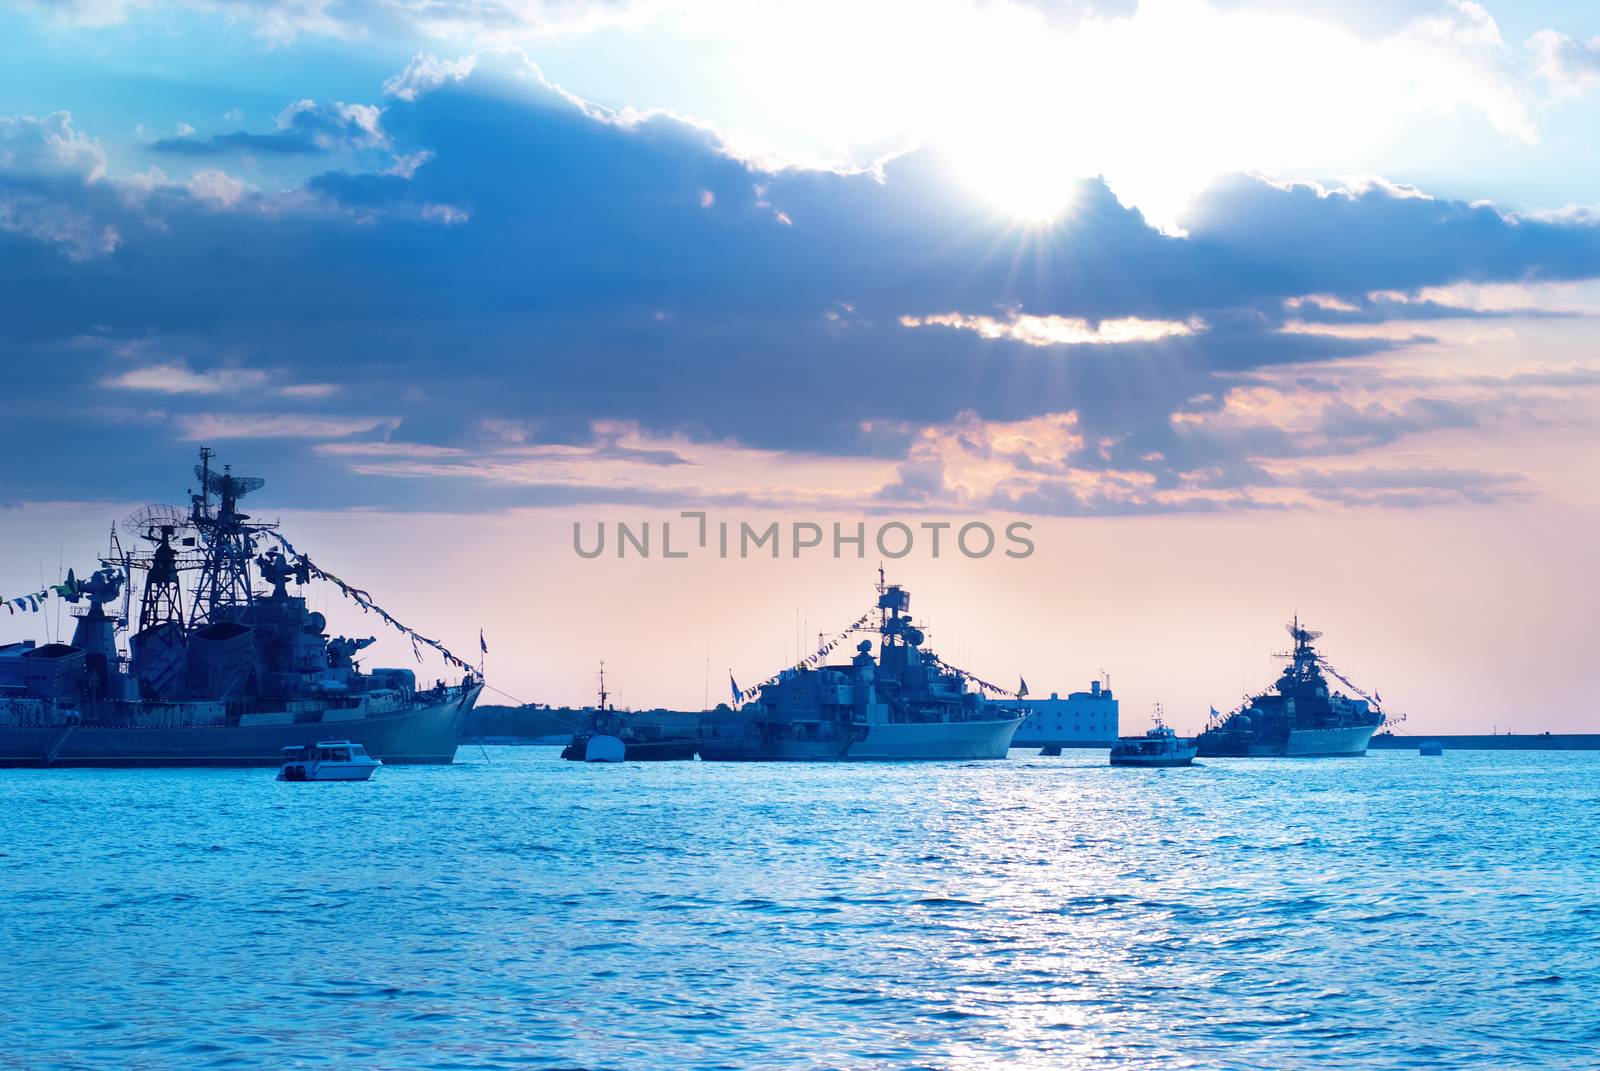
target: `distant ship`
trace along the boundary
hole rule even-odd
[[[1120,737],[1110,750],[1109,761],[1110,766],[1154,768],[1188,766],[1196,756],[1198,750],[1192,742],[1178,737],[1173,729],[1165,725],[1161,706],[1157,703],[1152,727],[1142,736]]]
[[[1004,758],[1027,712],[1000,709],[969,689],[967,676],[950,668],[922,646],[926,636],[909,619],[909,592],[897,585],[884,585],[880,571],[877,599],[879,651],[874,659],[871,640],[862,640],[849,664],[793,667],[760,688],[759,698],[735,710],[729,708],[701,719],[698,751],[705,761],[881,760],[963,760]]]
[[[277,525],[255,522],[239,510],[239,500],[265,482],[213,469],[211,451],[202,449],[189,509],[148,506],[123,523],[124,534],[149,545],[126,553],[114,528],[111,551],[86,581],[71,574],[55,593],[73,604],[74,631],[71,643],[26,641],[0,646],[0,766],[279,766],[287,747],[314,747],[332,737],[359,744],[383,764],[452,763],[471,707],[482,691],[481,677],[437,643],[403,629],[363,593],[321,572],[277,534]],[[332,580],[354,598],[467,672],[459,683],[420,689],[410,668],[361,670],[354,655],[376,640],[326,636],[326,619],[287,589],[291,582],[303,589],[314,576]],[[135,617],[132,595],[136,573],[145,575]],[[267,588],[257,589],[252,569]]]
[[[692,760],[697,752],[696,742],[692,736],[663,732],[660,726],[633,719],[608,704],[603,661],[599,673],[599,701],[595,707],[585,711],[581,725],[561,753],[561,759],[576,761],[591,761],[591,742],[600,738],[616,742],[605,746],[622,749],[622,761],[655,761]]]
[[[1249,698],[1241,709],[1223,716],[1213,710],[1210,725],[1196,740],[1200,757],[1295,757],[1364,755],[1374,733],[1387,719],[1378,706],[1378,696],[1367,697],[1336,672],[1311,645],[1323,634],[1302,627],[1297,617],[1287,627],[1294,642],[1293,650],[1282,656],[1292,658],[1270,692]],[[1326,669],[1363,697],[1355,698],[1331,691],[1322,670]]]

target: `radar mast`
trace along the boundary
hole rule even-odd
[[[190,628],[220,620],[235,620],[256,601],[248,569],[255,557],[255,536],[270,531],[275,525],[250,523],[250,516],[239,511],[237,500],[265,485],[263,478],[234,476],[226,464],[220,474],[211,468],[212,450],[201,447],[201,463],[193,468],[202,488],[199,493],[191,495],[192,508],[190,522],[199,532],[204,554],[190,615]],[[210,502],[214,494],[219,502],[214,511]]]

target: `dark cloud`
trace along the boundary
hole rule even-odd
[[[257,134],[239,131],[226,134],[216,134],[209,137],[182,136],[159,139],[150,145],[154,151],[171,154],[193,156],[212,156],[238,152],[251,152],[278,155],[315,154],[326,151],[309,137],[300,133],[286,132]]]
[[[328,384],[336,394],[206,397],[206,413],[370,416],[394,440],[445,447],[475,442],[485,419],[522,422],[539,443],[586,443],[659,469],[683,458],[596,440],[595,420],[774,449],[903,459],[919,430],[970,410],[991,421],[1073,411],[1096,451],[1072,459],[1077,467],[1147,471],[1164,488],[1206,468],[1220,487],[1248,481],[1254,456],[1294,456],[1295,437],[1270,430],[1207,437],[1174,427],[1172,413],[1214,410],[1232,381],[1278,365],[1356,358],[1420,341],[1281,331],[1288,299],[1308,294],[1338,295],[1375,322],[1416,312],[1367,295],[1457,282],[1579,278],[1600,274],[1600,226],[1529,220],[1383,188],[1333,195],[1236,176],[1202,197],[1185,238],[1159,234],[1097,179],[1079,183],[1070,213],[1054,227],[1020,227],[970,198],[931,151],[896,158],[878,174],[759,170],[728,156],[710,133],[663,116],[625,123],[540,88],[510,88],[481,74],[387,105],[379,131],[375,110],[293,105],[275,133],[222,138],[287,138],[432,156],[420,167],[330,170],[287,194],[259,194],[221,181],[141,188],[68,171],[0,174],[0,262],[16,281],[0,338],[15,357],[0,440],[15,450],[62,426],[58,400],[126,407],[139,397],[101,385],[140,363],[275,369],[275,382]],[[161,412],[77,428],[68,449],[14,474],[22,494],[109,491],[121,478],[99,462],[172,440],[182,399],[163,398]],[[1197,322],[1194,332],[1145,342],[1040,346],[951,327],[904,327],[900,318],[956,312],[1004,319],[1015,314]],[[308,438],[236,439],[229,449],[301,482],[306,499],[434,506],[437,488],[375,478],[354,491]],[[1325,439],[1369,444],[1465,418],[1463,414],[1328,410]],[[913,501],[942,491],[935,470],[909,466],[886,495]],[[45,204],[72,227],[51,229]]]
[[[1436,300],[1404,300],[1392,297],[1366,295],[1347,305],[1333,305],[1310,301],[1295,302],[1286,307],[1293,319],[1310,324],[1374,324],[1409,321],[1425,322],[1465,319],[1564,319],[1577,317],[1575,312],[1524,307],[1480,309],[1447,304]]]
[[[1266,284],[1283,296],[1325,293],[1359,299],[1376,290],[1412,291],[1447,282],[1517,282],[1586,279],[1600,275],[1600,228],[1584,220],[1547,220],[1503,215],[1493,205],[1432,198],[1413,190],[1374,184],[1360,191],[1329,190],[1310,184],[1277,185],[1242,175],[1215,182],[1198,200],[1184,223],[1196,246],[1204,248],[1215,264],[1231,266],[1234,279],[1245,286]]]
[[[159,153],[187,156],[217,156],[239,153],[251,153],[275,156],[312,155],[343,149],[381,148],[388,142],[380,126],[381,111],[375,105],[321,104],[308,99],[293,103],[278,116],[274,130],[263,134],[241,131],[219,133],[204,137],[189,134],[159,139],[149,147]]]

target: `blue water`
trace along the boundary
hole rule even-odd
[[[1456,753],[1434,760],[1391,751],[1356,760],[1212,760],[1188,771],[1109,770],[1100,752],[982,764],[837,766],[674,764],[597,767],[560,762],[551,748],[468,748],[454,768],[387,768],[370,784],[276,784],[271,771],[7,771],[0,774],[0,1064],[22,1067],[743,1068],[1596,1068],[1600,1058],[1600,753]]]

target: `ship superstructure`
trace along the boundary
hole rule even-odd
[[[94,573],[81,582],[72,574],[56,589],[73,605],[74,631],[71,643],[23,642],[0,646],[0,765],[279,765],[284,747],[313,745],[330,736],[329,725],[385,763],[450,762],[482,683],[478,674],[436,642],[411,634],[466,672],[458,683],[419,689],[412,669],[361,669],[355,656],[376,638],[328,637],[324,615],[308,608],[303,590],[321,571],[282,538],[275,525],[254,520],[240,509],[240,500],[265,482],[214,468],[212,451],[203,448],[188,511],[157,505],[135,512],[113,536],[112,550]],[[355,591],[364,608],[374,609],[366,592]],[[124,551],[123,537],[146,545]],[[132,587],[141,575],[136,614]]]
[[[736,710],[707,716],[702,722],[699,752],[703,760],[868,760],[1003,759],[1026,713],[998,708],[969,687],[969,676],[944,664],[925,644],[926,634],[909,617],[910,593],[901,586],[884,584],[880,573],[876,657],[871,640],[861,640],[848,664],[797,665],[759,687],[759,697]]]
[[[1376,695],[1367,696],[1331,667],[1312,645],[1322,634],[1302,626],[1297,616],[1287,627],[1293,641],[1292,650],[1279,656],[1291,659],[1270,691],[1248,698],[1240,709],[1224,715],[1213,710],[1208,728],[1196,739],[1200,757],[1363,756],[1373,734],[1386,720]],[[1323,670],[1336,676],[1360,697],[1354,697],[1331,690]]]

